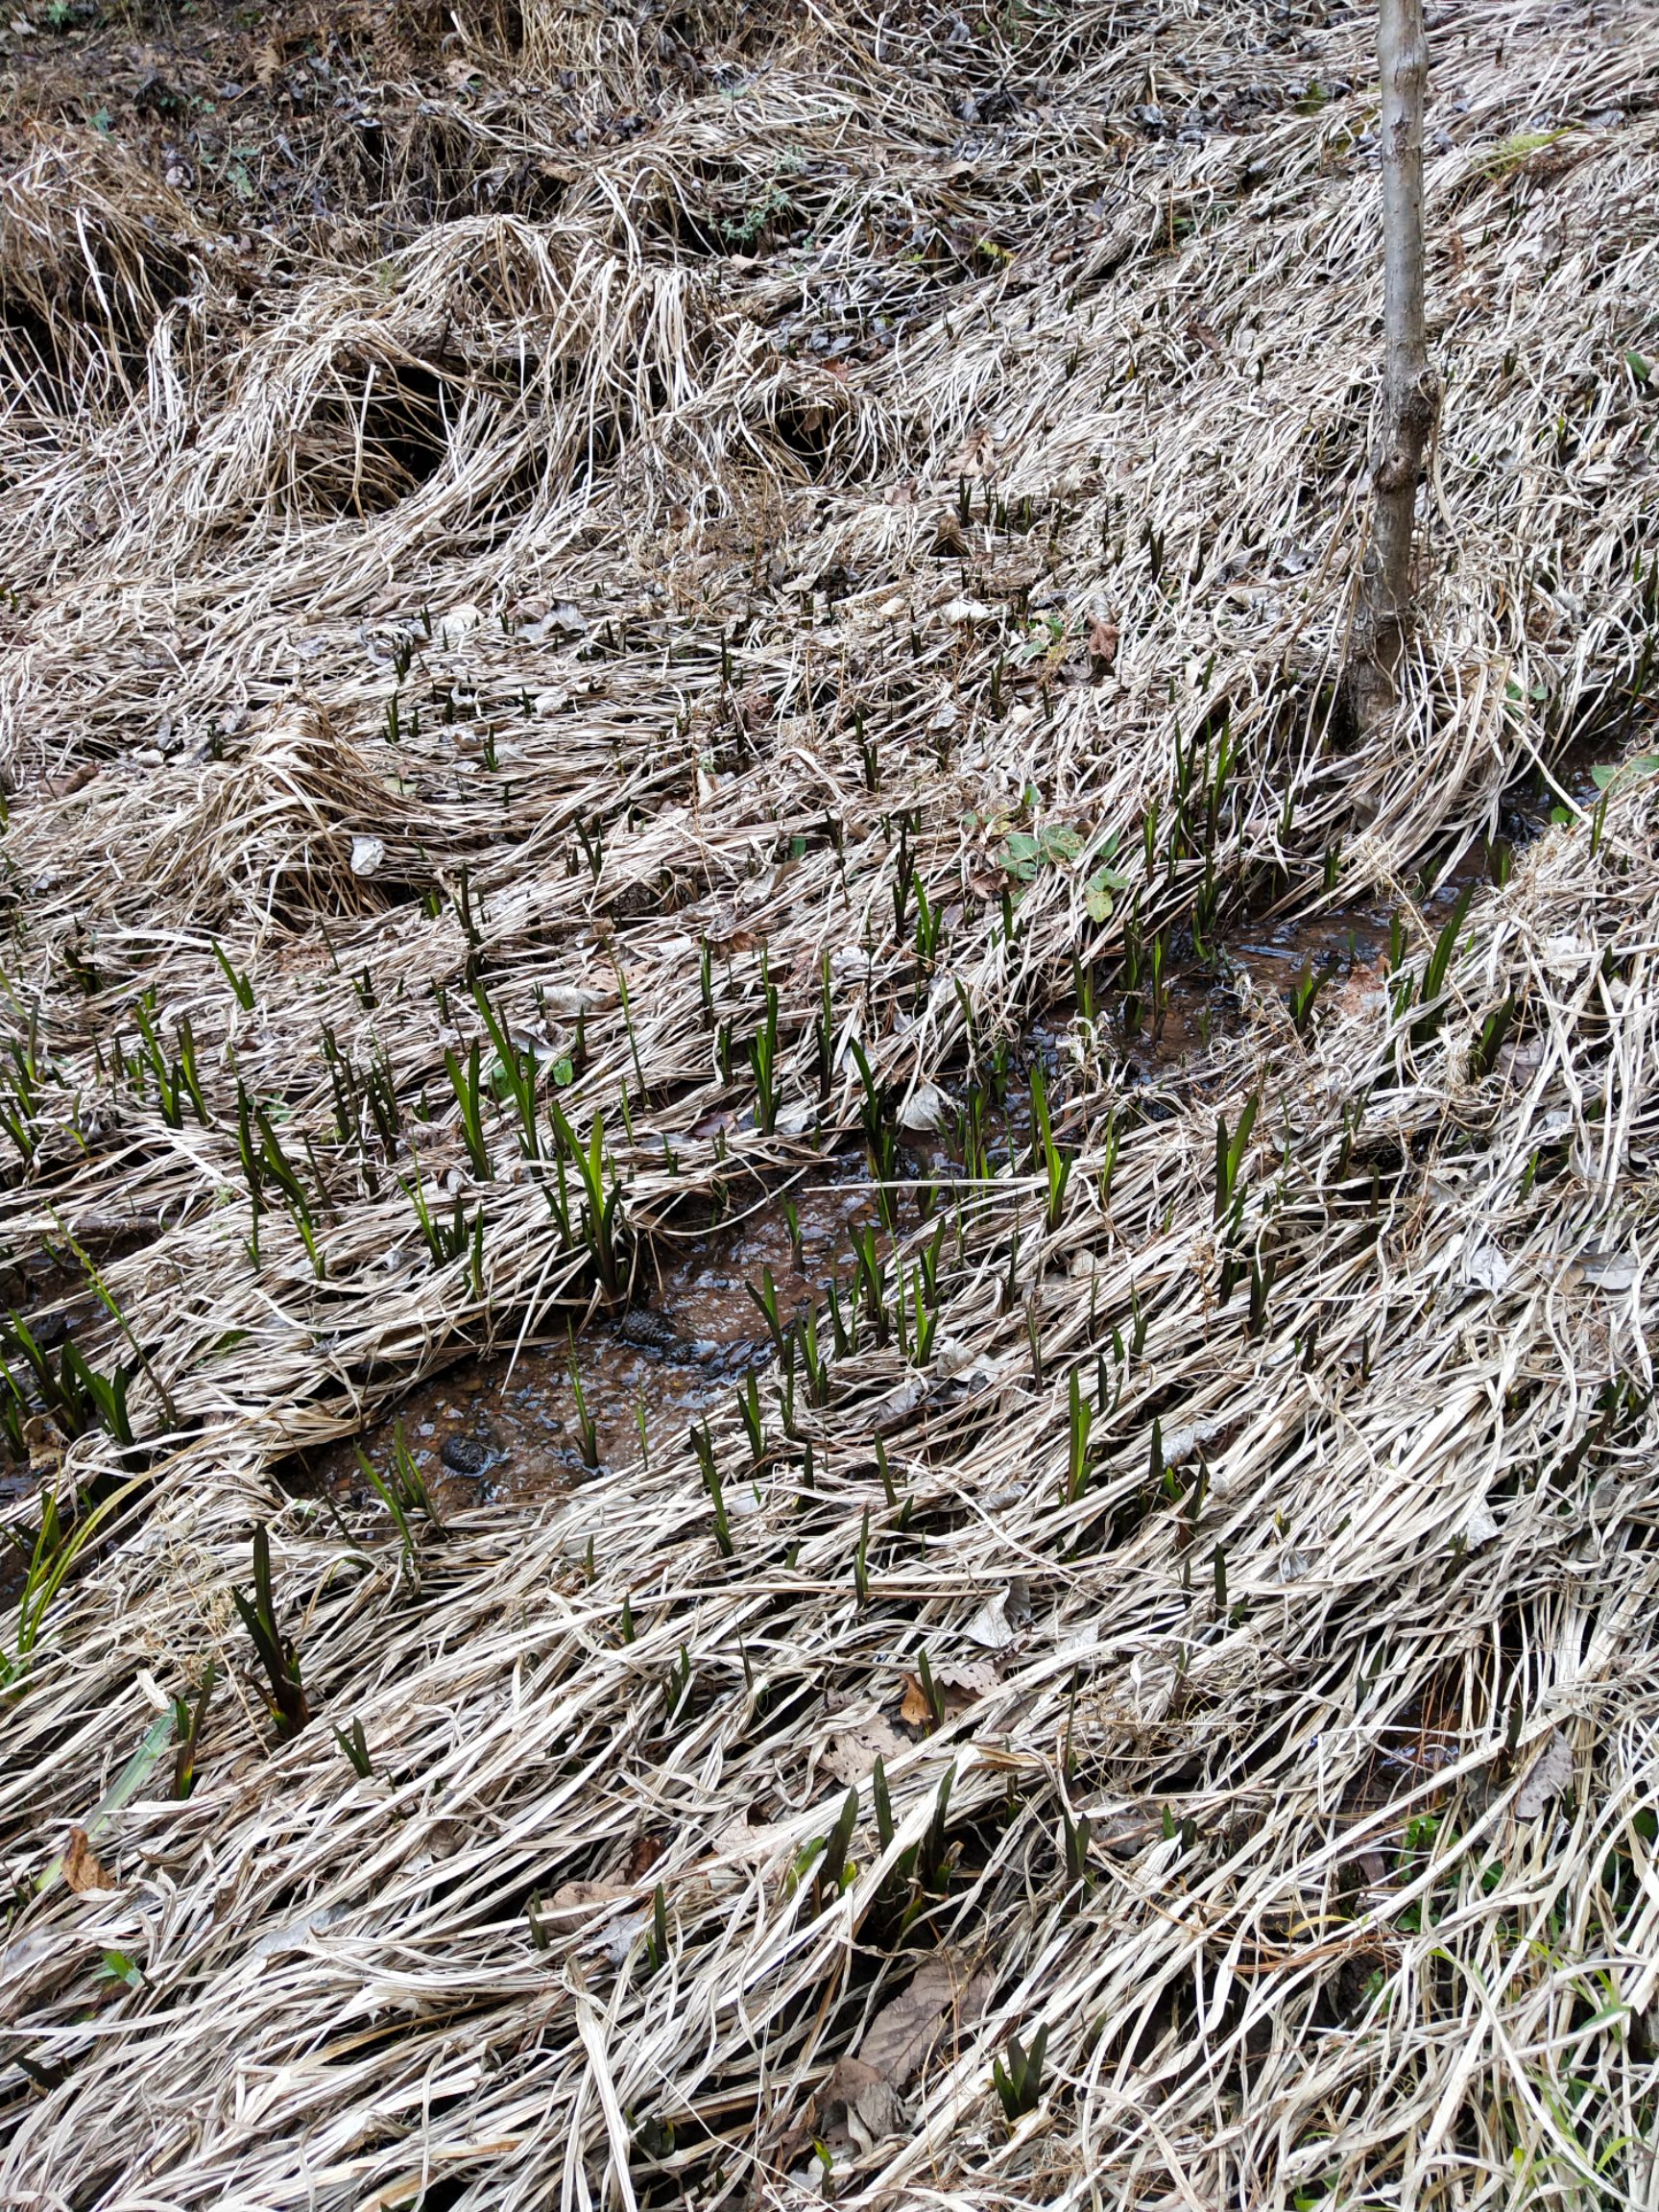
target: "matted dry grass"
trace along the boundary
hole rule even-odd
[[[572,74],[567,107],[456,94],[443,127],[479,166],[535,163],[558,205],[450,220],[361,265],[258,266],[113,151],[49,146],[0,189],[1,477],[12,599],[5,671],[12,1249],[81,1248],[126,1321],[85,1339],[95,1367],[128,1360],[137,1450],[28,1431],[62,1503],[115,1500],[6,1695],[5,2197],[36,2206],[749,2203],[1650,2204],[1654,2190],[1654,1475],[1648,1286],[1659,884],[1650,782],[1552,830],[1474,904],[1434,1016],[1404,996],[1431,953],[1411,886],[1497,829],[1503,793],[1586,731],[1628,750],[1650,661],[1657,32],[1650,11],[1467,2],[1436,26],[1432,343],[1450,387],[1428,505],[1425,620],[1395,727],[1358,747],[1330,712],[1356,568],[1380,278],[1363,11],[1090,5],[987,19],[706,9],[683,37],[727,45],[677,75],[614,11],[526,7],[523,71]],[[587,1046],[567,1112],[600,1117],[632,1234],[664,1237],[859,1125],[855,1040],[902,1115],[1120,956],[1131,886],[1096,923],[1087,894],[1115,832],[1145,932],[1368,890],[1400,903],[1402,962],[1296,1031],[1277,1004],[1145,1097],[1127,1088],[1110,1022],[1070,1022],[1065,1203],[1010,1167],[947,1193],[930,1359],[863,1328],[788,1439],[768,1380],[769,1462],[752,1483],[737,1412],[714,1425],[732,1556],[690,1450],[541,1511],[481,1506],[406,1555],[384,1513],[333,1517],[275,1480],[283,1454],[351,1431],[435,1363],[586,1309],[594,1289],[505,1113],[486,1115],[487,1178],[469,1161],[444,1060],[481,1033],[469,982],[550,1057]],[[262,1522],[313,1719],[278,1743],[234,1605]],[[237,1146],[239,1082],[300,1172],[314,1252],[270,1186],[255,1225]],[[694,1130],[756,1095],[742,1057],[771,981],[783,1043],[778,1126]],[[204,1107],[168,1118],[136,1059],[140,994],[167,1069],[189,1022]],[[216,1664],[194,1793],[173,1797],[170,1707]],[[330,1083],[323,1029],[400,1105],[400,1146]],[[907,863],[946,923],[933,974],[892,920]],[[1003,840],[1062,829],[1007,936]],[[1041,2096],[1008,2120],[991,2069],[1045,2030]],[[1214,1131],[1257,1098],[1235,1210],[1215,1205]],[[417,1182],[482,1228],[437,1262],[404,1188]],[[591,119],[647,100],[646,68],[678,90],[648,128],[607,137]],[[811,1861],[857,1785],[842,1881]],[[814,1036],[827,960],[833,1036],[827,1090]],[[933,1236],[902,1201],[906,1286]]]

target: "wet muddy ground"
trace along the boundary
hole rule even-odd
[[[772,1355],[767,1322],[752,1292],[770,1277],[783,1323],[819,1300],[831,1280],[851,1277],[854,1232],[869,1226],[886,1241],[861,1153],[830,1158],[800,1180],[760,1195],[719,1226],[681,1240],[659,1239],[642,1259],[635,1303],[622,1312],[595,1317],[576,1335],[526,1343],[515,1358],[472,1358],[418,1386],[359,1444],[375,1468],[384,1470],[397,1427],[441,1512],[487,1500],[540,1498],[575,1485],[592,1474],[589,1453],[606,1469],[627,1468],[683,1442],[688,1430]],[[344,1502],[368,1503],[373,1493],[350,1440],[283,1471],[296,1487],[325,1490]],[[584,1415],[595,1432],[585,1453]]]
[[[373,1496],[358,1454],[384,1475],[400,1433],[441,1513],[490,1501],[536,1502],[573,1489],[598,1466],[623,1470],[683,1442],[689,1428],[772,1357],[767,1323],[754,1294],[770,1273],[783,1323],[854,1279],[853,1237],[868,1228],[888,1244],[863,1152],[853,1149],[826,1159],[789,1184],[756,1192],[723,1222],[695,1234],[658,1239],[643,1258],[635,1302],[625,1312],[597,1315],[576,1334],[526,1341],[513,1357],[471,1358],[417,1385],[364,1434],[289,1462],[277,1472],[288,1488],[363,1504]],[[1384,902],[1353,902],[1238,923],[1211,946],[1171,938],[1168,974],[1160,991],[1125,995],[1105,973],[1093,1004],[1096,1044],[1116,1082],[1132,1087],[1179,1082],[1183,1065],[1249,1022],[1251,999],[1285,998],[1299,982],[1315,977],[1326,1002],[1381,981],[1392,916]],[[987,1133],[992,1163],[1022,1153],[1030,1139],[1027,1068],[1040,1057],[1062,1131],[1070,1070],[1065,1039],[1085,1008],[1073,998],[1009,1050],[991,1088]],[[1444,921],[1464,887],[1503,877],[1510,854],[1543,829],[1559,795],[1541,783],[1507,811],[1500,844],[1474,846],[1437,878],[1416,885],[1421,911],[1431,927]],[[0,1294],[50,1346],[97,1318],[79,1272],[39,1257],[6,1265]],[[948,1119],[936,1136],[914,1138],[900,1162],[905,1175],[948,1184],[958,1157]],[[1557,784],[1581,805],[1595,795],[1588,756],[1557,768]],[[0,1604],[22,1588],[25,1560],[14,1543],[0,1548]],[[36,1487],[27,1465],[0,1466],[0,1510]]]
[[[592,1422],[599,1464],[622,1470],[684,1440],[688,1429],[773,1356],[767,1326],[755,1295],[769,1269],[784,1322],[853,1279],[853,1234],[869,1228],[888,1245],[862,1152],[834,1157],[793,1184],[758,1195],[732,1220],[680,1242],[659,1241],[646,1264],[643,1298],[625,1312],[593,1319],[575,1336],[526,1344],[515,1358],[472,1358],[418,1386],[365,1438],[341,1443],[286,1471],[296,1487],[325,1489],[342,1503],[368,1503],[372,1493],[356,1452],[383,1473],[398,1428],[441,1512],[488,1500],[538,1500],[577,1485],[592,1472],[584,1449],[584,1417]],[[1122,1080],[1134,1086],[1176,1078],[1183,1063],[1244,1023],[1250,997],[1285,996],[1304,974],[1318,974],[1334,992],[1354,981],[1370,988],[1386,953],[1390,914],[1381,903],[1346,904],[1247,927],[1199,960],[1190,946],[1156,1014],[1146,1002],[1126,1033],[1121,993],[1106,993],[1097,1008]],[[1025,1070],[1035,1057],[1044,1060],[1057,1110],[1065,1107],[1064,1034],[1076,1004],[1030,1033],[1011,1059],[990,1145],[994,1159],[1023,1149],[1030,1138]],[[949,1183],[954,1165],[950,1131],[917,1142],[901,1161],[909,1175]],[[1427,896],[1424,912],[1436,919],[1487,861],[1478,854]]]

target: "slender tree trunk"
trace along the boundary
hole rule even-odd
[[[1373,509],[1350,681],[1354,709],[1361,733],[1372,726],[1394,701],[1394,678],[1411,612],[1416,494],[1440,405],[1441,386],[1428,360],[1424,304],[1423,121],[1429,60],[1423,0],[1379,0],[1378,45],[1382,96],[1381,137],[1383,192],[1385,371],[1381,436],[1373,461]]]

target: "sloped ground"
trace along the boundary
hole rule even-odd
[[[12,1518],[36,1556],[6,1629],[5,2195],[39,2206],[713,2203],[1647,2203],[1654,2184],[1654,1469],[1647,1263],[1653,1226],[1654,788],[1639,759],[1439,926],[1421,903],[1567,757],[1642,754],[1654,622],[1655,22],[1642,7],[1451,5],[1434,24],[1432,343],[1450,391],[1426,504],[1425,617],[1395,726],[1359,744],[1334,700],[1362,513],[1381,269],[1365,10],[1105,6],[861,16],[709,4],[674,14],[534,6],[453,31],[389,13],[306,44],[233,19],[193,27],[159,75],[207,108],[84,111],[32,48],[0,211],[6,745]],[[860,1136],[895,1189],[896,1249],[769,1367],[751,1414],[543,1509],[334,1511],[277,1480],[289,1454],[353,1431],[444,1359],[622,1297],[652,1248]],[[1248,919],[1365,894],[1398,908],[1389,963],[1303,1010],[1259,997],[1242,1032],[1149,1086],[1128,1080],[1126,1028]],[[1038,1013],[1065,1028],[1048,1146],[1016,1109]],[[261,124],[242,153],[210,81],[239,36]],[[932,1120],[953,1150],[920,1189],[910,1135]],[[270,1618],[244,1620],[269,1545]]]

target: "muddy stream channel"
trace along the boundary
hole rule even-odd
[[[516,1356],[472,1357],[414,1387],[373,1431],[286,1464],[286,1484],[361,1505],[373,1496],[357,1454],[383,1469],[399,1432],[441,1513],[488,1500],[539,1501],[578,1484],[598,1465],[618,1472],[684,1443],[688,1428],[772,1358],[772,1343],[757,1293],[770,1277],[784,1326],[838,1286],[844,1307],[855,1301],[854,1237],[872,1231],[884,1257],[890,1245],[862,1149],[830,1155],[789,1185],[736,1200],[727,1220],[685,1238],[658,1238],[643,1255],[633,1306],[589,1321],[578,1334],[526,1342]],[[1097,1008],[1125,1086],[1169,1081],[1191,1056],[1240,1026],[1249,995],[1284,997],[1309,972],[1331,993],[1376,988],[1388,937],[1387,912],[1367,904],[1261,925],[1207,962],[1174,969],[1157,1024],[1125,1037],[1113,993]],[[1060,1046],[1071,1007],[1027,1033],[1010,1058],[1003,1111],[990,1132],[993,1159],[1023,1154],[1030,1138],[1026,1070],[1041,1057],[1054,1108],[1063,1110],[1067,1081]],[[901,1152],[901,1173],[920,1184],[950,1181],[957,1169],[949,1136],[914,1141]],[[1465,877],[1461,872],[1428,902],[1431,917],[1450,907]],[[899,1211],[903,1230],[919,1219],[908,1197]]]
[[[890,1244],[862,1149],[830,1154],[782,1186],[733,1191],[731,1213],[707,1230],[656,1238],[641,1254],[633,1305],[593,1318],[573,1337],[563,1330],[523,1343],[515,1355],[470,1356],[414,1385],[363,1433],[282,1462],[276,1476],[290,1491],[367,1504],[373,1494],[359,1455],[383,1473],[403,1441],[441,1513],[493,1501],[541,1502],[571,1490],[598,1467],[620,1472],[683,1443],[689,1427],[772,1358],[772,1337],[756,1293],[770,1280],[783,1326],[839,1286],[844,1307],[855,1296],[854,1238],[873,1231],[883,1257]],[[1367,902],[1247,924],[1200,961],[1179,941],[1155,1014],[1125,1022],[1125,995],[1104,989],[1094,1007],[1099,1039],[1126,1090],[1156,1083],[1179,1091],[1181,1065],[1245,1023],[1250,999],[1284,998],[1312,976],[1327,1000],[1378,987],[1389,940],[1389,910]],[[1070,1077],[1061,1045],[1079,1007],[1064,1004],[1009,1050],[988,1136],[992,1161],[1023,1154],[1030,1138],[1027,1069],[1041,1058],[1053,1110],[1063,1113]],[[94,1316],[77,1270],[73,1286],[58,1255],[7,1260],[0,1302],[22,1315],[43,1347],[79,1335]],[[1462,889],[1503,869],[1507,849],[1477,847],[1438,883],[1421,909],[1431,927],[1443,922]],[[902,1177],[948,1184],[958,1170],[950,1129],[911,1141],[899,1159]],[[17,1525],[0,1550],[0,1605],[21,1589],[29,1530]],[[0,1465],[0,1511],[15,1506],[36,1487],[37,1473],[25,1464]],[[1543,823],[1520,818],[1505,824],[1519,845]],[[918,1219],[913,1200],[903,1199],[901,1227]]]

